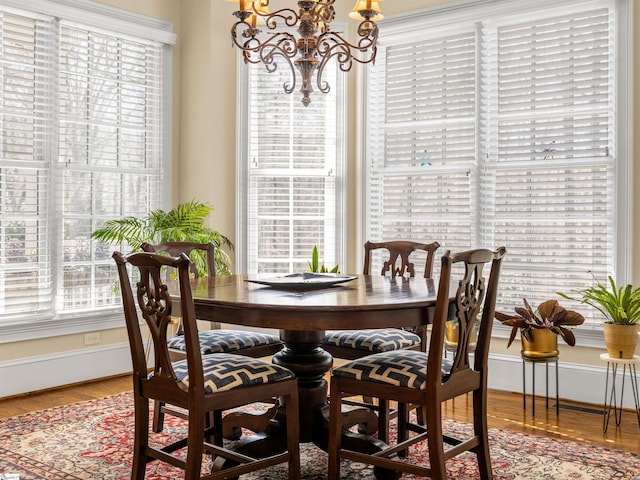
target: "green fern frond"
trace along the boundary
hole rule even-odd
[[[234,246],[230,239],[219,232],[205,226],[205,221],[214,208],[193,200],[167,212],[161,209],[153,210],[144,218],[128,217],[108,221],[99,229],[92,233],[92,238],[108,243],[119,245],[126,242],[133,251],[139,250],[142,242],[161,243],[173,241],[188,241],[198,243],[207,243],[212,242],[216,247],[215,253],[216,269],[218,274],[230,274],[231,257],[221,247],[233,250]],[[194,251],[194,261],[202,275],[206,274],[206,262],[204,256],[200,256]]]
[[[117,219],[106,221],[103,227],[91,233],[91,237],[97,240],[113,244],[121,244],[125,242],[134,250],[138,250],[143,242],[152,240],[153,236],[153,230],[146,219],[140,219],[133,217],[126,217],[122,219]]]

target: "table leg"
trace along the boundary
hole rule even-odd
[[[559,371],[558,360],[557,357],[555,362],[556,388],[556,415],[559,415]]]
[[[617,365],[615,364],[608,363],[606,375],[605,390],[604,412],[603,419],[603,432],[606,433],[608,428],[612,407],[614,410],[614,416],[617,420],[617,407],[615,383],[617,370]]]
[[[626,365],[623,365],[622,383],[621,388],[620,398],[619,405],[619,409],[617,406],[614,408],[616,420],[616,424],[618,427],[621,423],[622,415],[622,409],[624,394],[625,383],[626,371]]]
[[[547,410],[549,407],[549,381],[548,362],[545,362],[545,386],[546,388],[545,393],[546,391],[545,404]]]
[[[525,366],[526,362],[524,358],[522,358],[522,369],[523,389],[523,410],[526,410],[526,368]]]
[[[638,384],[636,364],[637,362],[637,356],[630,360],[611,358],[604,354],[600,357],[607,362],[607,367],[605,383],[605,392],[603,422],[603,432],[607,432],[612,408],[617,427],[621,424],[624,400],[625,381],[627,373],[627,365],[638,423],[640,427],[640,389]],[[617,373],[619,364],[622,364],[623,368],[620,388],[619,391],[620,396],[618,401],[618,393],[616,390]]]
[[[634,397],[635,406],[639,427],[640,425],[640,403],[639,396],[640,392],[638,386],[637,373],[635,363],[630,366],[630,373],[632,389]]]
[[[326,450],[328,443],[327,398],[328,386],[324,376],[333,366],[333,357],[320,347],[325,336],[323,331],[280,331],[280,337],[286,346],[272,358],[273,363],[289,369],[295,373],[298,379],[300,443],[312,442],[320,448]],[[286,418],[282,408],[271,421],[266,429],[262,432],[242,438],[235,449],[251,456],[262,457],[278,453],[286,449],[285,434]],[[382,449],[387,445],[370,436],[355,434],[345,431],[344,443],[348,448],[371,453]],[[378,480],[397,479],[396,472],[382,469],[375,469],[375,475]],[[377,415],[367,408],[358,419],[364,422],[377,425]]]
[[[273,363],[287,368],[294,372],[298,378],[300,409],[300,442],[307,442],[314,441],[314,434],[320,426],[321,417],[320,413],[322,408],[326,403],[328,388],[327,382],[322,376],[332,368],[334,358],[320,347],[324,337],[324,331],[281,331],[280,337],[285,344],[284,348],[273,357]]]
[[[536,366],[535,362],[532,362],[532,417],[535,417],[535,388],[535,366]]]

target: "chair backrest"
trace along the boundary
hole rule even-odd
[[[429,349],[427,372],[427,391],[434,389],[441,399],[451,398],[466,392],[486,387],[489,346],[497,296],[501,263],[506,251],[503,246],[494,251],[483,249],[470,250],[451,255],[448,250],[442,257],[442,265]],[[453,360],[443,360],[443,346],[447,321],[452,315],[458,323],[459,337]],[[450,286],[452,282],[452,267],[460,265],[465,269],[459,281],[453,281],[457,285],[454,308],[450,308]],[[474,365],[470,365],[470,354],[473,350],[470,344],[473,337],[472,333],[478,320],[480,325],[474,356]],[[483,270],[490,263],[489,279],[487,283]],[[442,382],[443,363],[447,374]]]
[[[431,278],[433,267],[434,252],[441,246],[438,242],[433,242],[428,244],[402,240],[397,241],[379,242],[376,243],[367,241],[364,246],[365,253],[363,274],[369,275],[371,271],[371,259],[373,250],[382,249],[386,249],[388,253],[388,259],[384,261],[381,271],[381,275],[389,274],[393,277],[398,276],[404,276],[415,277],[415,269],[414,264],[409,260],[412,253],[416,251],[423,251],[427,253],[425,261],[424,278]]]
[[[212,242],[206,243],[199,243],[180,241],[166,242],[162,244],[151,244],[146,242],[141,245],[142,250],[146,252],[157,253],[165,253],[175,258],[184,252],[192,261],[191,266],[191,272],[197,279],[200,275],[195,261],[193,261],[192,254],[193,251],[202,251],[205,255],[205,263],[207,270],[207,275],[212,277],[216,275],[215,258],[215,246]]]
[[[191,291],[189,270],[191,261],[185,253],[177,257],[141,252],[124,255],[119,252],[114,252],[113,257],[116,263],[119,276],[126,324],[133,364],[133,372],[136,379],[135,386],[148,380],[148,371],[143,339],[138,314],[139,310],[149,330],[154,354],[154,374],[148,381],[158,385],[166,384],[167,389],[178,388],[169,352],[167,341],[168,326],[171,320],[172,301],[167,285],[163,282],[161,272],[164,267],[171,267],[177,270],[180,293],[180,306],[186,344],[186,353],[191,389],[191,385],[203,385],[197,380],[203,378],[203,371],[194,306]],[[136,284],[136,291],[134,296],[128,271],[127,264],[138,270],[139,279]]]

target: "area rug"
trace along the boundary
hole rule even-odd
[[[133,433],[133,404],[131,392],[0,420],[0,476],[22,480],[74,480],[78,479],[111,480],[129,479]],[[570,442],[494,429],[490,429],[490,441],[494,478],[501,480],[549,480],[640,480],[640,455]],[[326,478],[326,454],[312,445],[301,445],[302,479],[317,480]],[[448,477],[452,480],[470,480],[479,478],[474,455],[465,454],[447,462]],[[368,480],[373,478],[372,470],[365,465],[344,461],[342,468],[342,476],[351,480]],[[147,467],[147,480],[181,478],[180,471],[155,462]],[[156,442],[163,443],[185,429],[185,422],[168,416],[163,434],[153,434]],[[281,480],[286,478],[286,464],[258,473],[242,476],[242,480]],[[409,458],[416,463],[429,463],[426,447],[411,450]],[[468,431],[470,425],[448,420],[445,428],[452,432]],[[402,478],[416,478],[409,475]]]

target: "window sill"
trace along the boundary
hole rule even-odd
[[[31,320],[18,324],[0,325],[0,344],[54,337],[125,327],[124,317],[122,311],[113,310],[99,314],[77,314],[77,315],[53,319],[49,318],[37,321]]]

